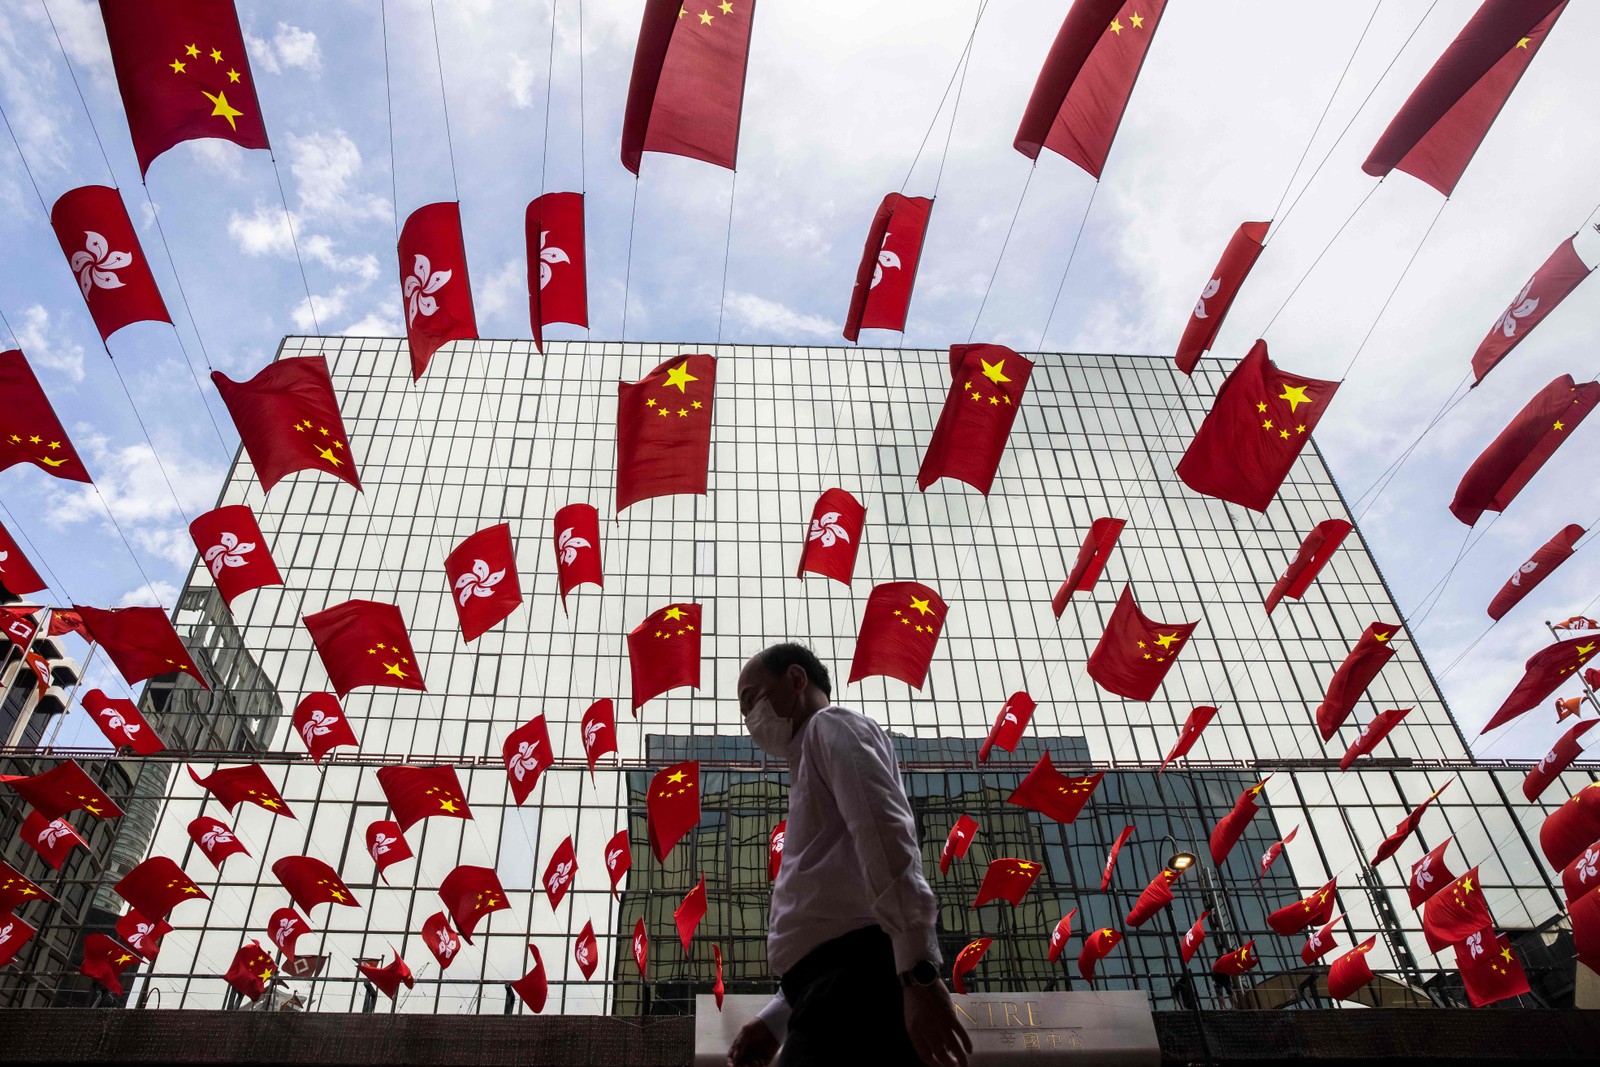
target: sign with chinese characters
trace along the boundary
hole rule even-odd
[[[1012,1064],[1108,1064],[1153,1067],[1161,1062],[1161,1053],[1147,995],[1138,991],[1111,991],[1095,993],[978,993],[953,996],[953,1002],[973,1044],[970,1067],[995,1067]],[[720,1013],[710,995],[696,996],[695,1067],[723,1067],[734,1036],[769,1001],[763,996],[738,995],[726,997]]]

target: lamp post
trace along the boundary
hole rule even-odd
[[[1165,909],[1172,938],[1178,947],[1181,976],[1174,988],[1186,988],[1201,1044],[1204,1061],[1208,1064],[1213,1063],[1201,1005],[1198,984],[1193,981],[1188,963],[1182,959],[1182,939],[1178,931],[1173,907],[1169,906]],[[1170,834],[1164,836],[1163,840],[1171,849],[1166,867],[1179,875],[1198,863],[1195,853],[1180,850]]]

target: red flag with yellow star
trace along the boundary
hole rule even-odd
[[[234,854],[251,855],[230,826],[211,816],[199,816],[188,824],[187,831],[191,840],[212,864],[219,869],[225,859]]]
[[[1479,382],[1592,272],[1592,268],[1576,253],[1575,238],[1569,238],[1561,244],[1539,268],[1495,323],[1473,356],[1472,365],[1475,378]]]
[[[993,938],[985,937],[973,941],[966,945],[958,954],[952,965],[952,988],[955,993],[965,995],[967,991],[964,980],[966,975],[977,966],[992,943]]]
[[[42,388],[20,349],[0,353],[0,394],[7,398],[0,410],[0,471],[20,462],[30,462],[54,477],[88,483],[92,480],[63,428]]]
[[[1282,598],[1301,599],[1312,583],[1353,527],[1350,522],[1340,519],[1328,519],[1320,523],[1307,534],[1289,565],[1269,593],[1264,603],[1267,614],[1271,614]]]
[[[1376,935],[1374,935],[1333,961],[1327,979],[1329,997],[1336,1000],[1351,1000],[1357,991],[1372,981],[1374,976],[1367,958],[1375,945]]]
[[[1218,714],[1219,708],[1212,706],[1196,706],[1191,710],[1181,730],[1180,735],[1166,755],[1158,768],[1157,775],[1161,773],[1167,765],[1175,759],[1186,757],[1208,724]]]
[[[997,746],[1007,752],[1014,752],[1036,709],[1036,703],[1026,691],[1019,691],[1012,694],[1001,708],[989,733],[979,749],[978,762],[985,762],[993,747]]]
[[[1336,878],[1329,881],[1324,887],[1300,901],[1287,905],[1272,912],[1268,917],[1268,925],[1278,933],[1285,936],[1296,934],[1311,926],[1324,924],[1331,918],[1336,902]]]
[[[473,818],[455,768],[447,765],[426,767],[399,765],[379,768],[376,773],[377,780],[402,831],[407,830],[417,822],[430,817],[439,816],[468,820]]]
[[[648,841],[653,855],[660,864],[686,833],[698,825],[701,815],[698,761],[686,761],[663,769],[653,776],[646,793],[646,812]],[[613,871],[613,887],[617,875]]]
[[[1600,782],[1592,782],[1572,796],[1556,811],[1545,817],[1540,827],[1539,836],[1541,849],[1552,867],[1558,869],[1564,868],[1583,853],[1590,844],[1600,840]]]
[[[421,206],[408,217],[398,239],[399,270],[413,380],[419,380],[437,349],[454,340],[477,339],[477,330],[458,202],[443,202]]]
[[[1018,905],[1033,883],[1042,869],[1040,864],[1016,858],[1000,858],[990,862],[971,908],[974,909],[992,900],[1003,899],[1014,905]]]
[[[1052,606],[1055,616],[1060,618],[1073,593],[1092,591],[1125,525],[1125,519],[1102,517],[1094,520],[1085,538],[1073,567],[1066,579],[1053,597]]]
[[[1270,222],[1245,222],[1240,225],[1230,240],[1211,278],[1204,287],[1183,333],[1175,357],[1176,366],[1185,374],[1191,374],[1203,353],[1211,348],[1234,299],[1261,253]]]
[[[918,488],[924,491],[939,478],[949,477],[963,481],[987,495],[991,488],[1032,369],[1032,362],[1003,346],[988,344],[957,344],[949,349],[953,382],[918,474]]]
[[[1404,818],[1380,845],[1370,862],[1375,867],[1380,862],[1393,856],[1404,842],[1417,828],[1426,809],[1455,779],[1452,778],[1436,790]]]
[[[49,818],[37,811],[33,811],[24,819],[18,835],[21,840],[40,855],[55,870],[60,870],[63,863],[74,848],[81,847],[88,849],[88,845],[65,819],[59,817]]]
[[[1167,0],[1076,0],[1066,17],[1046,59],[1013,142],[1016,150],[1036,160],[1041,147],[1059,153],[1098,180]]]
[[[1277,370],[1269,358],[1266,343],[1259,339],[1223,383],[1209,412],[1176,468],[1177,475],[1196,492],[1264,512],[1279,490],[1340,384]]]
[[[1170,886],[1179,878],[1179,872],[1164,867],[1150,881],[1137,899],[1125,920],[1128,927],[1137,928],[1174,901],[1174,895]]]
[[[1399,630],[1399,624],[1375,622],[1367,627],[1330,681],[1324,699],[1316,710],[1315,717],[1321,738],[1325,741],[1331,740],[1354,709],[1356,703],[1394,653],[1392,639]]]
[[[247,381],[237,382],[214,370],[211,376],[233,420],[263,489],[268,491],[289,473],[310,469],[334,474],[361,490],[325,357],[319,355],[281,358]]]
[[[545,718],[541,713],[511,732],[502,745],[502,754],[515,803],[520,806],[531,796],[541,776],[554,762],[554,755]]]
[[[1492,928],[1487,926],[1455,945],[1456,963],[1470,1002],[1474,1008],[1485,1007],[1501,1000],[1532,992],[1521,962],[1514,952],[1507,935],[1496,935]]]
[[[1484,727],[1481,734],[1496,729],[1538,706],[1589,662],[1600,647],[1600,636],[1590,635],[1566,639],[1546,647],[1526,661],[1524,675]]]
[[[79,969],[79,973],[94,980],[119,997],[124,993],[121,978],[122,972],[139,961],[139,957],[104,933],[91,933],[84,940],[84,957]]]
[[[1436,953],[1450,945],[1459,943],[1477,931],[1494,923],[1480,881],[1478,867],[1474,867],[1452,883],[1430,897],[1423,905],[1422,927],[1429,949]]]
[[[9,786],[38,813],[52,820],[72,811],[82,810],[100,819],[121,817],[124,813],[89,776],[75,760],[67,760],[46,771],[30,776],[0,775],[0,781]]]
[[[243,593],[269,585],[283,585],[283,579],[270,554],[266,540],[251,509],[245,504],[223,506],[202,514],[189,525],[189,533],[226,606]]]
[[[380,686],[419,691],[426,689],[399,607],[371,600],[350,600],[319,612],[304,616],[303,620],[338,696],[342,698],[358,686]]]
[[[495,911],[508,909],[510,905],[495,871],[491,868],[460,864],[446,876],[438,889],[438,893],[462,937],[470,944],[477,924],[483,917]]]
[[[234,4],[229,0],[160,0],[134,4],[121,0],[103,0],[100,5],[118,84],[142,176],[157,156],[184,140],[218,137],[250,150],[270,148]]]
[[[702,608],[698,604],[680,603],[669,605],[649,615],[629,633],[627,639],[632,687],[632,706],[635,711],[653,697],[681,686],[700,687],[700,643]]]
[[[156,855],[141,861],[113,886],[113,890],[139,912],[150,919],[158,921],[165,919],[177,904],[190,899],[210,899],[169,856]]]
[[[1138,608],[1129,585],[1125,585],[1103,633],[1087,663],[1086,672],[1103,689],[1127,699],[1145,701],[1151,700],[1199,622],[1167,624],[1149,618]]]
[[[57,899],[5,862],[0,861],[0,911],[11,912],[20,905],[32,900],[43,900],[53,902]]]
[[[853,343],[857,341],[862,327],[903,331],[933,203],[933,199],[890,193],[885,196],[870,227],[859,265],[843,332],[844,338]]]
[[[1577,724],[1566,732],[1526,776],[1523,786],[1524,797],[1530,802],[1535,802],[1548,786],[1583,753],[1579,740],[1588,730],[1600,724],[1600,720],[1588,720]]]
[[[165,611],[157,607],[135,607],[104,609],[74,605],[95,642],[101,646],[129,685],[155,676],[181,672],[195,680],[202,688],[210,688],[179,638]]]
[[[1471,465],[1460,481],[1449,510],[1468,527],[1474,525],[1485,511],[1503,512],[1562,443],[1567,440],[1600,400],[1600,382],[1591,381],[1578,384],[1569,373],[1556,378],[1535,395]]]
[[[293,855],[281,858],[272,864],[271,870],[300,909],[309,916],[313,908],[319,904],[328,903],[355,908],[360,906],[336,870],[322,860],[307,855]]]
[[[1340,760],[1339,766],[1341,771],[1348,770],[1357,759],[1374,751],[1376,747],[1412,709],[1406,708],[1380,711],[1363,729],[1362,733],[1350,746]]]
[[[1239,949],[1224,955],[1215,962],[1212,969],[1214,973],[1227,976],[1239,976],[1259,964],[1259,956],[1255,950],[1255,939],[1253,938]]]
[[[1070,824],[1077,818],[1104,776],[1104,772],[1078,777],[1068,777],[1055,769],[1047,751],[1008,798],[1006,802],[1040,812],[1060,823]]]
[[[118,188],[92,185],[69,190],[54,203],[49,219],[103,341],[124,326],[141,321],[172,322]]]
[[[706,494],[716,360],[705,353],[667,359],[636,383],[619,382],[617,477],[617,515],[639,501],[669,494]]]
[[[1250,821],[1260,809],[1258,800],[1268,779],[1264,779],[1240,794],[1229,813],[1221,818],[1213,829],[1208,842],[1213,866],[1220,867],[1234,847]]]
[[[509,523],[499,523],[472,534],[455,547],[445,560],[446,579],[465,641],[471,642],[510,616],[521,605],[522,599]]]
[[[736,163],[748,53],[755,0],[704,0],[700,5],[677,0],[646,0],[624,113],[621,158],[626,168],[637,176],[644,151],[687,156],[732,170]]]
[[[270,956],[256,940],[252,939],[238,949],[223,977],[232,988],[253,1002],[259,999],[266,991],[278,971]]]
[[[948,608],[933,588],[914,582],[893,582],[880,585],[872,590],[864,610],[848,684],[876,675],[894,677],[920,690],[924,683]]]
[[[1575,544],[1585,531],[1581,525],[1569,524],[1533,553],[1532,557],[1519,567],[1492,600],[1488,608],[1489,618],[1498,621],[1568,558],[1573,554]]]
[[[1094,931],[1086,937],[1078,961],[1079,975],[1087,982],[1093,982],[1097,963],[1107,955],[1119,944],[1123,937],[1121,933],[1110,928],[1102,928]]]
[[[542,327],[552,323],[564,323],[588,327],[587,304],[584,198],[582,193],[554,192],[544,194],[529,203],[525,213],[530,321],[536,348],[543,353]]]
[[[264,767],[258,763],[232,767],[220,767],[204,779],[196,773],[191,765],[188,769],[191,779],[203,789],[213,794],[231,815],[240,802],[252,803],[276,815],[296,819],[276,787],[270,780]]]

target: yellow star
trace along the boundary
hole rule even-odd
[[[240,79],[240,73],[235,69],[230,69],[228,75],[230,83],[238,83]]]
[[[1280,430],[1280,437],[1283,439],[1288,439],[1290,435],[1289,431],[1285,430]]]
[[[915,609],[924,615],[933,614],[932,610],[929,605],[929,600],[911,597],[911,607]]]
[[[132,956],[123,952],[114,962],[119,965],[125,964],[133,960],[133,956]]]
[[[342,461],[337,457],[331,449],[325,448],[318,450],[318,457],[327,461],[336,467],[342,465]]]
[[[1266,406],[1264,402],[1258,402],[1257,407],[1258,413],[1264,413],[1266,410]]]
[[[657,414],[662,417],[666,417],[669,415],[669,411],[665,408],[657,410]]]
[[[1559,431],[1564,429],[1564,423],[1558,420],[1553,424],[1553,430]]]
[[[191,44],[186,47],[186,54],[192,57],[196,57],[200,55],[200,52],[196,45]]]
[[[1473,891],[1473,887],[1471,877],[1467,875],[1462,882],[1462,888],[1465,893],[1469,894]]]
[[[1304,424],[1297,426],[1297,432],[1302,434],[1306,432],[1307,428]]]
[[[1162,648],[1171,648],[1178,638],[1177,633],[1172,634],[1158,635],[1155,643]]]
[[[29,442],[36,444],[42,443],[41,437],[37,435],[34,435],[29,437]]]
[[[329,435],[329,430],[324,427],[319,427],[319,432],[324,436]]]
[[[687,362],[668,369],[668,376],[665,384],[667,387],[676,386],[682,392],[686,391],[686,383],[700,380],[687,372]]]
[[[61,442],[57,441],[50,442],[48,447],[53,450],[61,448]]]
[[[674,771],[667,779],[669,783],[677,784],[685,780],[686,774],[682,771]]]
[[[980,358],[983,375],[996,384],[1008,383],[1012,380],[1003,373],[1004,359],[1000,360],[993,364],[988,363]]]
[[[702,11],[699,17],[702,25],[710,25],[714,17],[706,11]]]
[[[654,398],[648,398],[646,401],[646,408],[654,408],[658,405]]]
[[[1301,403],[1311,403],[1312,399],[1306,396],[1306,387],[1284,385],[1284,393],[1279,395],[1278,399],[1288,401],[1291,406],[1291,413],[1295,412]]]
[[[271,809],[276,809],[280,806],[280,802],[274,798],[268,797],[260,802],[262,806]]]
[[[989,397],[989,402],[993,405],[998,406],[1000,401],[998,395]]]
[[[1109,26],[1110,31],[1118,35],[1122,32],[1123,28],[1122,24],[1114,18]]]
[[[210,52],[210,56],[216,63],[220,63],[222,59],[222,55],[219,49],[214,49]]]
[[[979,392],[971,392],[971,398],[975,401],[980,401],[983,399],[983,395]]]
[[[1382,633],[1375,633],[1373,636],[1375,641],[1382,643],[1387,641],[1391,635],[1390,631]]]
[[[395,664],[387,664],[385,672],[388,675],[392,675],[403,680],[408,677],[399,664]]]
[[[1595,650],[1596,646],[1596,642],[1592,642],[1586,645],[1577,646],[1575,650],[1580,656],[1587,656]]]
[[[1263,421],[1262,428],[1269,430],[1274,427],[1271,419]]]
[[[274,973],[272,969],[269,967],[262,971],[262,972],[258,977],[261,982],[265,983],[271,979]]]
[[[174,60],[170,65],[175,73],[186,73],[186,64],[180,60]]]
[[[214,105],[211,117],[223,116],[229,123],[231,129],[237,130],[235,119],[244,113],[234,108],[229,104],[224,91],[219,90],[216,95],[202,91],[203,95],[212,101]]]
[[[1502,948],[1500,955],[1508,962],[1512,962],[1513,958],[1512,951],[1508,948]]]
[[[1526,49],[1531,41],[1531,37],[1524,37],[1520,39],[1515,47],[1523,49]]]
[[[1143,17],[1136,13],[1130,15],[1130,21],[1133,28],[1142,28]]]
[[[667,621],[675,621],[684,617],[686,613],[677,607],[672,606],[665,610],[663,618]]]
[[[728,0],[724,0],[719,6],[719,9],[725,14],[731,14],[733,10],[733,4]]]
[[[702,408],[702,402],[698,401],[692,401],[691,405],[693,409],[698,410]]]
[[[1019,861],[1017,865],[1018,871],[1024,871],[1032,869],[1033,865],[1029,862],[1025,861]]]
[[[440,800],[440,809],[445,812],[454,813],[459,810],[454,800],[447,798]]]
[[[688,413],[687,409],[680,408],[677,412],[679,417],[687,417]]]

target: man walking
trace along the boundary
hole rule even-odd
[[[737,681],[740,710],[752,738],[767,754],[790,763],[790,801],[782,864],[773,890],[768,939],[768,965],[780,978],[780,990],[766,1008],[740,1031],[728,1054],[729,1067],[764,1067],[783,1046],[778,1067],[834,1067],[855,1062],[881,1067],[966,1067],[971,1044],[939,974],[936,900],[924,877],[915,824],[890,741],[880,726],[859,713],[832,703],[828,671],[807,647],[785,642],[751,657]]]

